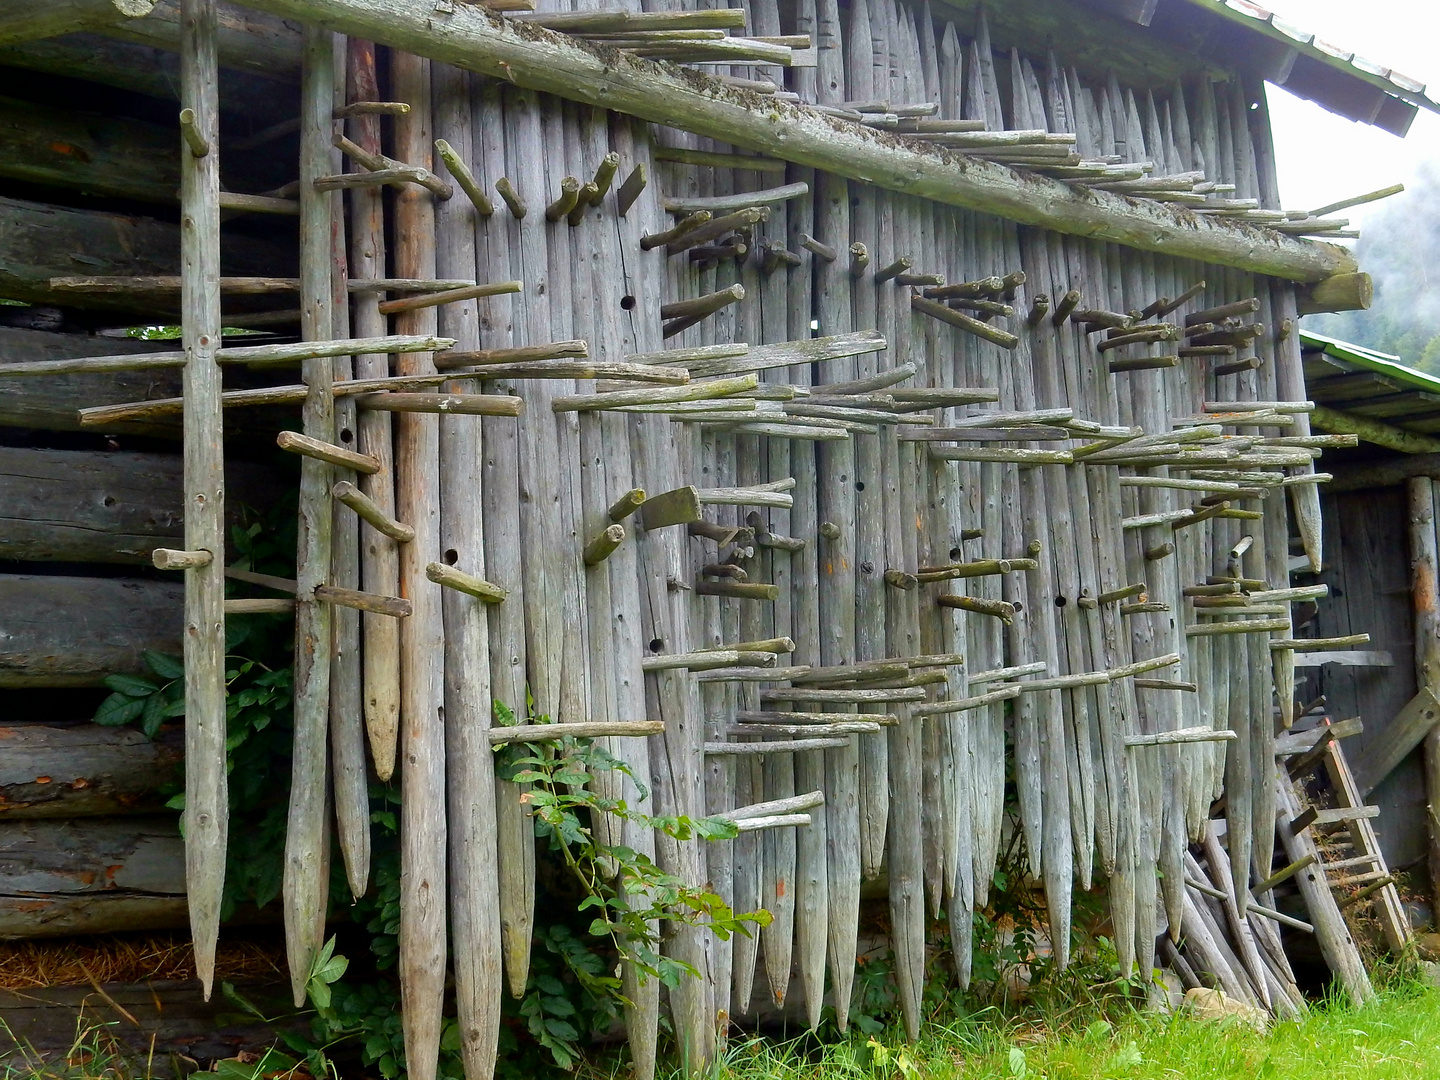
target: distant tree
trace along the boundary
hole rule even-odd
[[[1404,193],[1387,201],[1367,220],[1356,252],[1362,268],[1374,277],[1375,297],[1371,310],[1307,317],[1306,328],[1400,357],[1407,365],[1440,375],[1440,162],[1427,163]]]

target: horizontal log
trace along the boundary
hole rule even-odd
[[[67,727],[33,722],[0,727],[0,822],[25,819],[86,817],[163,812],[165,799],[161,789],[178,782],[183,756],[183,735],[178,726],[165,728],[154,741],[133,728],[104,727],[86,722]]]
[[[1227,729],[1215,729],[1196,727],[1124,737],[1126,747],[1136,747],[1181,744],[1218,741],[1231,741],[1237,738],[1237,733]]]
[[[0,15],[0,41],[7,44],[45,38],[75,30],[99,28],[149,15],[155,5],[155,0],[8,0]]]
[[[714,756],[755,756],[776,753],[792,753],[841,747],[849,744],[851,736],[807,739],[779,740],[770,742],[751,742],[735,743],[705,742],[704,747],[704,754]]]
[[[175,308],[179,296],[138,298],[132,295],[64,293],[51,287],[51,279],[66,277],[80,265],[98,274],[123,276],[179,273],[180,228],[168,222],[95,210],[63,207],[0,197],[0,296],[29,302],[125,311],[166,312]],[[224,234],[222,268],[225,274],[287,273],[297,260],[293,246],[267,242],[241,235]]]
[[[531,26],[514,26],[470,5],[457,5],[437,15],[432,0],[254,0],[254,6],[276,15],[308,21],[543,92],[553,93],[885,188],[1043,228],[1295,280],[1314,281],[1357,269],[1352,254],[1336,246],[1297,240],[1269,230],[1195,214],[1184,209],[1143,199],[1132,200],[1100,191],[1078,191],[1065,184],[829,116],[816,109],[768,99],[761,110],[745,92],[659,63],[622,55]]]
[[[73,821],[0,821],[0,941],[119,930],[172,928],[186,925],[184,853],[176,815],[150,817],[81,819]]]
[[[32,562],[50,561],[148,564],[154,548],[183,548],[183,485],[181,456],[154,453],[69,451],[0,447],[0,559]],[[238,522],[243,507],[264,510],[285,482],[275,470],[242,461],[227,462],[227,507],[232,523]]]
[[[280,19],[227,0],[219,0],[216,6],[218,60],[222,66],[263,75],[282,82],[299,83],[302,30],[296,23]],[[180,39],[180,0],[157,0],[147,18],[115,23],[103,28],[105,34],[138,44],[166,50],[178,50]]]
[[[487,735],[492,746],[515,742],[536,742],[553,741],[566,737],[582,738],[644,736],[663,734],[665,724],[661,721],[620,721],[616,722],[597,721],[547,724],[525,724],[488,729]]]
[[[50,107],[0,96],[0,176],[32,184],[169,205],[177,204],[180,178],[175,129],[118,117]]]
[[[0,45],[0,65],[93,83],[177,103],[180,81],[178,53],[172,48],[158,48],[92,32],[80,32],[18,44]],[[222,18],[220,40],[219,96],[226,112],[260,125],[272,122],[278,103],[292,101],[297,97],[281,71],[258,74],[245,62],[256,55],[257,35],[242,32],[230,33],[228,23]],[[254,17],[278,26],[286,25],[279,20],[254,13]]]
[[[156,370],[145,372],[115,372],[99,374],[55,374],[42,379],[0,379],[0,426],[57,431],[79,430],[77,411],[81,406],[117,404],[152,397],[167,397],[180,395],[181,372]],[[126,339],[103,339],[86,335],[0,327],[0,377],[8,364],[44,362],[94,355],[102,351],[119,355],[155,352],[158,343]],[[106,432],[180,437],[179,416],[153,422],[110,422],[91,430]]]
[[[106,675],[143,671],[142,651],[180,652],[183,586],[180,582],[62,576],[0,575],[0,688],[50,686],[99,686]]]

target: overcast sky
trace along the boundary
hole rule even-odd
[[[1423,162],[1440,163],[1440,115],[1421,109],[1404,140],[1367,125],[1353,123],[1272,87],[1270,97],[1283,206],[1288,209],[1309,209],[1410,179]],[[1440,0],[1260,0],[1280,18],[1331,43],[1428,85],[1431,95],[1440,97]],[[1354,222],[1362,224],[1367,208],[1360,207],[1345,213]]]

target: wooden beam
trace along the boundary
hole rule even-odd
[[[74,256],[84,254],[86,269],[96,274],[117,275],[176,274],[180,268],[180,229],[176,225],[147,218],[0,198],[0,297],[70,307],[92,307],[127,311],[176,310],[175,298],[72,294],[51,288],[51,279],[73,274],[78,266]],[[222,263],[226,273],[287,273],[294,263],[293,248],[245,237],[226,235]]]
[[[38,561],[150,564],[150,552],[157,547],[183,548],[182,458],[177,454],[0,448],[0,559],[29,562]],[[277,473],[245,461],[226,462],[227,487],[236,507],[242,503],[259,509],[269,505],[285,483]],[[238,515],[232,514],[229,524],[238,524]]]
[[[663,64],[625,56],[531,26],[515,27],[472,5],[458,5],[438,14],[430,0],[255,0],[254,6],[277,15],[309,21],[531,88],[614,110],[885,188],[1047,229],[1299,281],[1314,281],[1357,270],[1353,255],[1339,247],[1294,239],[1267,230],[1195,215],[1178,207],[1099,192],[1076,192],[1065,184],[869,129],[857,123],[784,102],[767,101],[762,111],[745,92]]]
[[[125,118],[73,111],[5,97],[0,98],[0,176],[33,184],[172,205],[177,204],[180,179],[174,130]]]
[[[51,37],[74,31],[101,27],[151,14],[156,0],[7,0],[0,12],[0,44],[10,44]]]
[[[183,760],[183,733],[178,725],[169,726],[152,740],[133,727],[105,727],[98,725],[52,726],[41,719],[20,716],[14,724],[0,728],[0,743],[5,749],[0,758],[0,822],[48,818],[69,818],[163,812],[166,796],[161,793],[176,782]]]
[[[1382,783],[1400,762],[1412,752],[1440,722],[1440,702],[1427,686],[1422,689],[1405,705],[1377,739],[1373,740],[1351,767],[1361,797],[1366,796]]]
[[[173,48],[157,48],[85,32],[11,45],[0,45],[0,65],[45,73],[140,93],[163,100],[178,101],[179,63]],[[226,58],[226,35],[222,31],[219,91],[227,113],[250,120],[257,125],[269,124],[277,113],[293,107],[294,91],[288,83],[231,66],[238,58]],[[254,36],[235,34],[236,45],[248,45]]]
[[[1354,413],[1330,408],[1317,404],[1310,416],[1311,427],[1330,433],[1354,435],[1367,442],[1406,454],[1440,455],[1440,439],[1405,430],[1380,420]]]
[[[143,650],[178,653],[181,643],[183,585],[175,581],[59,576],[0,575],[0,688],[99,686],[107,675],[144,671]],[[81,621],[73,616],[82,610],[87,616]]]
[[[1361,272],[1336,275],[1316,283],[1307,290],[1299,290],[1297,294],[1298,311],[1301,315],[1369,309],[1373,300],[1374,288],[1371,275]]]

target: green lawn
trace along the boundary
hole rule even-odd
[[[862,1036],[819,1050],[797,1044],[733,1039],[720,1072],[720,1080],[978,1080],[1228,1080],[1272,1077],[1276,1080],[1426,1080],[1440,1076],[1440,990],[1407,983],[1389,989],[1363,1009],[1334,1004],[1314,1008],[1303,1022],[1275,1024],[1265,1035],[1234,1022],[1202,1022],[1180,1015],[1164,1016],[1135,1013],[1113,1024],[1102,1019],[1057,1030],[1034,1022],[987,1020],[983,1014],[947,1028],[932,1028],[917,1046],[907,1046],[891,1033],[872,1038]]]

